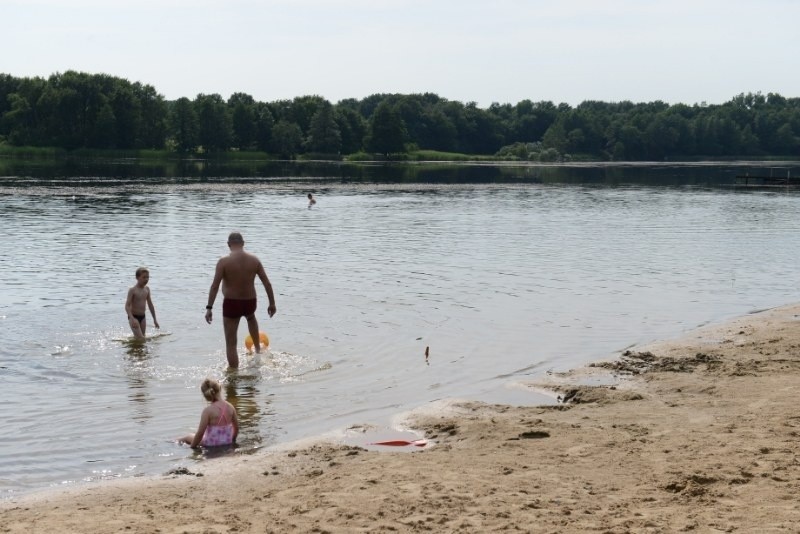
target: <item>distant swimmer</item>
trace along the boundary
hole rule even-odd
[[[214,277],[209,292],[205,318],[207,323],[211,324],[213,306],[221,283],[224,298],[222,307],[223,323],[226,346],[226,354],[230,368],[238,368],[237,335],[241,317],[246,317],[249,332],[257,354],[261,352],[259,328],[255,313],[257,306],[257,296],[254,282],[256,275],[261,280],[269,300],[268,314],[271,318],[276,312],[275,299],[270,281],[259,258],[245,251],[243,236],[238,232],[233,232],[228,236],[229,255],[221,258],[217,263]]]
[[[201,446],[208,447],[230,445],[235,444],[239,429],[236,409],[233,405],[222,399],[220,383],[216,380],[207,378],[201,385],[201,391],[204,397],[210,404],[203,410],[197,432],[180,438],[179,442],[189,444],[193,449]]]
[[[309,203],[308,206],[310,208],[316,204],[316,200],[313,197],[311,193],[309,193],[308,196]]]
[[[153,319],[154,327],[160,328],[159,324],[157,320],[150,289],[147,285],[149,281],[149,270],[144,267],[139,267],[135,273],[137,283],[128,290],[125,308],[129,323],[135,339],[140,340],[145,339],[146,325],[146,307],[149,307],[150,313]]]

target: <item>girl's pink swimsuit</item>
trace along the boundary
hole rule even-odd
[[[201,445],[205,447],[228,445],[233,444],[233,425],[227,413],[227,406],[223,404],[220,410],[220,416],[216,425],[209,424],[206,428],[205,432],[201,441]]]

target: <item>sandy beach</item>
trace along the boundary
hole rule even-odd
[[[491,532],[495,531],[640,533],[695,532],[800,532],[800,467],[796,454],[800,428],[797,400],[800,387],[800,305],[791,305],[742,317],[724,324],[692,331],[683,338],[631,349],[621,356],[528,385],[533,390],[548,390],[562,399],[554,405],[517,407],[454,400],[410,414],[407,425],[424,433],[430,445],[414,453],[369,451],[339,442],[321,441],[240,457],[203,462],[193,469],[153,477],[119,480],[36,494],[0,503],[0,532],[152,533],[307,532]]]

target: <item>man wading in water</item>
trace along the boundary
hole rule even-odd
[[[256,353],[260,353],[259,327],[255,314],[257,303],[257,297],[254,281],[257,275],[264,285],[269,301],[268,314],[271,318],[276,312],[275,300],[272,287],[260,260],[254,255],[244,251],[244,241],[240,232],[233,232],[228,236],[229,255],[221,258],[217,263],[214,279],[210,287],[205,319],[211,325],[213,305],[221,283],[222,284],[223,302],[222,313],[228,363],[231,368],[238,368],[239,361],[237,349],[237,334],[241,316],[246,318],[249,332],[254,344]]]

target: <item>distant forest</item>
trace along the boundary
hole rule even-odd
[[[575,107],[562,103],[524,100],[515,104],[493,104],[486,109],[446,99],[434,94],[377,94],[361,99],[346,99],[334,104],[319,96],[300,96],[290,100],[259,102],[246,93],[235,93],[226,100],[218,94],[204,94],[167,101],[154,87],[107,75],[69,71],[45,77],[20,78],[0,73],[0,144],[15,146],[130,150],[153,149],[190,154],[235,151],[261,151],[284,158],[381,154],[386,158],[420,150],[487,156],[508,160],[560,161],[572,159],[645,160],[712,158],[739,156],[800,158],[800,98],[787,98],[775,93],[742,93],[722,105],[714,105],[585,101]]]

